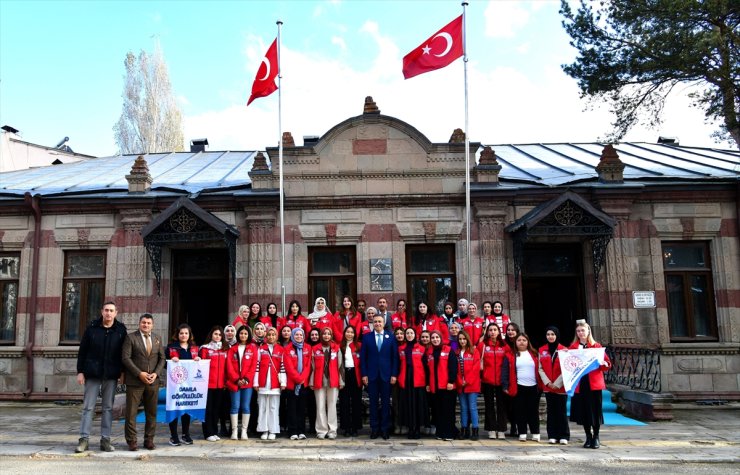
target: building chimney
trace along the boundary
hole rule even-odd
[[[130,174],[125,176],[128,183],[128,193],[145,193],[151,189],[152,178],[149,172],[148,165],[143,155],[139,155],[135,160],[131,170]]]
[[[449,140],[449,143],[465,143],[465,134],[462,129],[458,128],[455,128]]]
[[[283,147],[289,148],[291,147],[295,147],[295,142],[291,132],[287,131],[282,133],[282,141]]]
[[[619,158],[617,153],[612,144],[608,144],[604,148],[602,152],[599,164],[595,168],[600,182],[605,183],[616,184],[624,182],[623,173],[625,165]]]
[[[372,97],[373,96],[366,96],[363,109],[363,114],[380,114],[380,111]]]
[[[502,168],[496,159],[495,151],[489,146],[485,146],[480,154],[478,165],[474,167],[475,181],[479,183],[492,183],[498,186],[499,180],[499,174]],[[459,129],[456,129],[457,131],[463,132]]]
[[[209,144],[207,138],[200,138],[191,140],[190,145],[190,151],[195,153],[196,152],[205,152]]]

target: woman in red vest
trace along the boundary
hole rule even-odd
[[[230,416],[231,424],[231,440],[238,440],[238,421],[240,410],[242,414],[241,440],[247,440],[251,409],[250,403],[252,398],[253,387],[257,358],[257,348],[252,342],[248,325],[243,325],[237,331],[235,344],[229,348],[226,361],[226,378],[225,385],[231,396]]]
[[[294,328],[291,333],[291,344],[286,347],[286,351],[283,358],[287,376],[286,389],[286,421],[291,440],[301,440],[306,439],[305,430],[306,405],[308,394],[308,383],[311,371],[311,346],[305,340],[305,331],[301,328]]]
[[[507,422],[504,398],[501,382],[502,368],[507,358],[506,346],[504,342],[499,328],[496,323],[489,323],[483,340],[478,347],[481,355],[482,383],[481,388],[484,396],[485,412],[485,430],[488,430],[488,439],[504,439]]]
[[[346,328],[349,327],[357,328],[361,321],[361,314],[355,310],[354,304],[350,296],[344,296],[342,302],[342,309],[336,312],[333,317],[332,328],[336,344],[337,343],[341,343]]]
[[[294,300],[289,303],[289,311],[287,316],[281,317],[278,318],[278,328],[281,329],[287,325],[292,331],[296,328],[300,328],[304,331],[304,335],[307,337],[310,327],[308,320],[301,313],[301,304],[296,300]]]
[[[400,369],[398,379],[400,391],[399,411],[406,415],[406,421],[408,429],[407,439],[419,439],[421,434],[421,426],[429,426],[426,388],[426,378],[424,367],[426,352],[426,348],[416,341],[416,332],[412,326],[405,330],[405,341],[398,347],[399,353]]]
[[[507,354],[511,359],[516,355],[516,339],[521,332],[520,328],[515,322],[510,322],[505,328],[505,332],[503,336]],[[514,398],[507,394],[504,394],[504,404],[506,412],[507,421],[512,425],[510,431],[507,435],[510,437],[518,437],[518,430],[514,408]]]
[[[265,316],[260,317],[259,321],[260,321],[268,328],[276,328],[279,332],[278,323],[279,319],[277,305],[271,301],[267,306],[267,312]]]
[[[559,343],[560,335],[559,328],[551,326],[546,328],[546,337],[547,343],[539,348],[539,373],[545,394],[547,405],[547,425],[548,443],[555,444],[568,445],[570,434],[566,407],[567,403],[567,398],[563,384],[559,356],[561,350],[568,349]]]
[[[529,337],[521,332],[516,339],[517,352],[510,359],[510,364],[503,367],[502,374],[503,391],[514,398],[514,408],[517,420],[519,439],[522,443],[527,441],[527,427],[532,435],[531,441],[540,442],[539,418],[540,382],[538,370],[538,358],[537,353],[531,345]]]
[[[603,372],[608,370],[611,365],[609,358],[605,355],[604,363],[600,368],[589,373],[581,379],[571,402],[571,421],[583,426],[586,434],[586,441],[582,447],[596,449],[600,448],[599,433],[600,427],[603,423],[602,400],[601,391],[606,387]],[[577,320],[576,335],[569,349],[602,348],[600,344],[593,339],[590,326],[583,320]]]
[[[407,305],[405,299],[399,299],[397,302],[397,306],[396,311],[391,317],[391,323],[393,330],[400,328],[406,329],[410,324],[409,320],[410,320],[407,316]]]
[[[266,333],[265,342],[259,347],[254,388],[258,391],[259,411],[257,431],[262,432],[261,439],[266,440],[274,440],[280,432],[279,416],[280,392],[286,387],[287,381],[283,360],[284,348],[277,343],[279,333],[275,327],[269,327]]]
[[[223,341],[223,329],[218,325],[211,328],[206,341],[200,348],[199,355],[202,359],[206,359],[210,360],[208,391],[206,404],[205,419],[202,423],[203,435],[205,439],[212,442],[220,440],[218,433],[218,424],[223,402],[226,374],[226,362],[227,352],[229,348],[228,343]]]
[[[479,436],[479,424],[477,400],[481,387],[480,372],[481,368],[480,355],[478,351],[470,337],[465,331],[461,331],[458,337],[458,341],[459,347],[457,351],[457,355],[459,360],[460,370],[457,376],[457,386],[461,408],[461,439],[466,439],[469,437],[473,440],[478,440]]]
[[[309,385],[314,392],[316,403],[316,432],[319,439],[335,439],[337,434],[337,400],[339,390],[345,386],[342,378],[341,357],[341,349],[333,340],[332,327],[326,327],[321,330],[321,343],[312,348],[312,370]]]
[[[455,402],[456,397],[455,386],[459,366],[456,354],[448,345],[443,344],[441,332],[434,330],[430,334],[431,347],[427,355],[425,368],[427,393],[431,395],[430,402],[436,417],[436,439],[450,441],[455,437]]]
[[[447,344],[449,341],[449,333],[447,325],[442,318],[429,311],[428,305],[424,302],[418,302],[416,312],[413,318],[413,326],[418,336],[425,331],[430,333],[433,331],[439,331],[443,339],[443,343]],[[412,326],[412,322],[409,322],[408,326]]]
[[[363,407],[362,402],[362,386],[360,370],[360,361],[359,344],[356,337],[355,327],[349,326],[344,329],[342,341],[340,347],[342,360],[344,388],[339,391],[340,426],[345,437],[356,437],[362,426]]]

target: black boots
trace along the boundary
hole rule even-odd
[[[464,440],[469,438],[470,434],[470,429],[467,427],[463,427],[460,432],[459,439]]]
[[[588,427],[584,426],[584,428],[586,436],[586,440],[583,445],[583,448],[592,448],[593,438],[591,431],[591,427],[590,426]]]
[[[471,439],[471,440],[475,441],[479,440],[479,428],[472,428]]]

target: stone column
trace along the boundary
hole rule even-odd
[[[153,288],[147,274],[148,259],[141,235],[141,229],[152,220],[152,214],[150,209],[122,209],[120,212],[122,229],[117,229],[110,251],[111,259],[115,259],[114,266],[116,277],[114,289],[121,320],[130,328],[137,328],[139,315],[146,312],[155,313],[167,313],[165,308],[150,308],[149,298]],[[167,321],[157,321],[157,331],[162,332]]]
[[[504,231],[507,215],[507,205],[503,202],[491,202],[489,203],[475,205],[475,217],[477,221],[480,259],[481,291],[479,300],[501,300],[504,304],[505,312],[509,313],[514,308],[520,308],[519,295],[509,293],[506,244]]]
[[[245,253],[246,263],[247,296],[250,301],[256,300],[262,302],[275,296],[277,291],[273,280],[274,272],[279,273],[279,269],[275,270],[274,267],[279,266],[279,262],[274,259],[274,247],[273,243],[277,224],[276,212],[262,212],[250,210],[245,210],[245,219],[247,230],[247,252]]]

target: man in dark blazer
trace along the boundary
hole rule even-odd
[[[123,347],[123,364],[125,369],[126,399],[125,436],[130,451],[138,451],[136,420],[139,405],[143,398],[145,416],[144,447],[149,450],[153,450],[156,425],[158,394],[160,385],[158,376],[165,364],[165,356],[163,343],[161,337],[152,333],[153,323],[153,318],[151,314],[146,313],[140,316],[138,330],[127,335]]]
[[[385,319],[377,314],[373,319],[373,331],[364,335],[362,341],[360,358],[361,372],[363,376],[363,383],[367,386],[369,398],[370,412],[371,439],[376,439],[380,434],[386,441],[389,437],[391,422],[390,402],[391,390],[391,385],[395,384],[399,370],[399,357],[397,344],[391,333],[384,331]],[[379,399],[381,408],[380,418],[378,412],[378,405]]]

